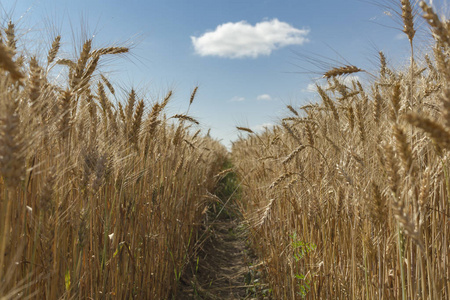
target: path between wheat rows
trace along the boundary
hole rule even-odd
[[[191,267],[194,271],[184,279],[183,287],[179,293],[177,299],[263,299],[259,290],[259,273],[256,269],[257,263],[255,258],[248,247],[245,234],[237,216],[220,214],[209,226],[207,225],[203,232],[209,236],[200,247],[198,253],[198,263],[196,260]]]

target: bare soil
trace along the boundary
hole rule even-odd
[[[256,267],[258,263],[248,247],[245,231],[239,222],[239,218],[235,215],[230,215],[226,212],[220,216],[215,218],[213,222],[202,229],[202,233],[205,238],[198,248],[197,256],[191,263],[190,270],[183,275],[177,299],[265,299],[262,292],[262,285],[259,281],[260,274]]]

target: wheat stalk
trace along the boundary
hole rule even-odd
[[[402,18],[404,23],[404,27],[403,32],[407,35],[411,45],[416,32],[414,28],[414,18],[411,3],[409,0],[401,0],[401,2]]]
[[[59,106],[61,114],[60,117],[58,128],[62,138],[65,139],[68,137],[70,129],[71,112],[70,110],[72,97],[72,93],[70,91],[66,90],[66,91],[62,93],[59,99]]]
[[[435,37],[448,46],[450,46],[450,36],[448,30],[445,25],[441,22],[439,18],[432,8],[425,3],[425,1],[420,1],[419,6],[420,4],[420,6],[424,12],[423,16],[432,28],[433,34],[434,32]]]
[[[399,83],[397,83],[393,86],[391,98],[391,105],[392,105],[390,113],[391,120],[395,120],[398,118],[398,114],[400,109],[401,95],[401,87]]]
[[[439,97],[442,105],[442,113],[444,120],[444,124],[448,132],[450,129],[450,87],[447,87],[443,92],[441,96]]]
[[[0,119],[0,172],[7,187],[13,188],[17,187],[23,178],[25,169],[25,164],[23,154],[24,148],[23,150],[24,145],[21,138],[20,125],[21,121],[18,112],[18,102],[14,99],[5,99],[9,101],[5,105],[3,115]]]
[[[314,146],[315,142],[314,135],[312,127],[309,123],[305,123],[306,134],[308,142],[309,145]]]
[[[317,90],[325,105],[328,108],[332,111],[334,118],[337,121],[339,121],[339,114],[336,107],[333,102],[330,98],[325,92],[319,85],[316,85]]]
[[[12,58],[14,56],[12,51],[6,46],[2,43],[0,41],[0,67],[6,71],[10,73],[12,79],[16,81],[17,81],[24,77],[24,76],[21,72]]]
[[[56,36],[52,44],[47,56],[47,65],[50,65],[55,59],[60,47],[61,36],[59,35],[57,36]]]
[[[262,209],[262,213],[260,217],[257,220],[254,225],[255,227],[259,227],[263,226],[268,219],[269,219],[271,210],[273,207],[273,206],[275,199],[273,198],[271,199],[270,199],[268,203],[264,209]]]
[[[76,62],[75,64],[72,60],[66,59],[60,59],[56,61],[56,64],[67,66],[71,69],[71,73],[76,67]]]
[[[102,48],[92,51],[91,55],[92,57],[106,55],[120,54],[127,53],[129,52],[129,48],[125,47],[105,47],[107,48]]]
[[[420,116],[417,114],[407,114],[405,117],[406,121],[415,126],[423,130],[437,143],[446,149],[450,149],[450,133],[441,125],[427,118]]]
[[[30,60],[30,70],[29,85],[28,83],[29,89],[29,97],[31,105],[34,106],[36,105],[36,102],[39,97],[41,93],[41,69],[38,64],[36,57],[32,57]]]
[[[356,114],[358,121],[358,128],[360,139],[363,143],[364,141],[365,143],[366,139],[365,120],[363,112],[363,104],[360,103],[357,105]]]
[[[304,149],[307,147],[304,145],[302,145],[298,147],[287,156],[282,162],[284,165],[288,163],[297,155]]]
[[[394,124],[393,129],[393,134],[394,134],[396,150],[399,155],[405,171],[403,175],[407,175],[412,170],[412,153],[411,148],[408,142],[407,143],[407,139],[406,135],[403,130],[398,124]]]
[[[125,115],[125,118],[126,126],[129,127],[131,126],[132,118],[135,106],[136,98],[136,93],[134,89],[131,89],[130,94],[129,92],[127,103],[124,111]]]
[[[14,56],[16,48],[16,42],[15,29],[15,25],[10,21],[9,20],[8,23],[7,27],[5,30],[5,32],[7,40],[7,45],[12,51]]]
[[[75,89],[78,85],[80,81],[89,58],[92,45],[92,41],[93,40],[89,39],[83,44],[83,47],[78,60],[73,69],[71,69],[69,76],[70,84],[70,88]]]
[[[136,110],[133,117],[132,126],[131,124],[130,139],[131,143],[135,145],[137,149],[139,134],[141,127],[142,119],[144,111],[144,101],[140,100],[137,105]]]
[[[292,113],[298,117],[299,117],[299,115],[297,111],[290,105],[287,105],[287,107]]]
[[[254,133],[252,130],[246,127],[241,127],[237,126],[236,128],[241,131],[244,131],[250,133]]]
[[[293,172],[286,172],[288,173],[284,173],[278,177],[275,181],[270,184],[269,189],[273,189],[278,186],[281,182],[297,174]]]
[[[100,74],[102,80],[107,87],[111,93],[111,94],[115,95],[115,90],[113,86],[107,78],[102,74]]]
[[[326,78],[330,78],[338,76],[347,75],[363,71],[363,70],[358,68],[358,67],[350,65],[345,65],[347,66],[337,67],[333,68],[328,71],[324,73],[323,77]]]
[[[199,122],[192,117],[189,116],[184,114],[177,114],[173,116],[170,118],[174,118],[186,121],[188,121],[195,124],[199,125]]]
[[[379,52],[380,62],[380,74],[381,78],[385,78],[387,73],[387,65],[386,58],[383,52],[381,51]]]
[[[191,94],[189,104],[190,106],[193,102],[198,89],[198,86],[196,86]]]

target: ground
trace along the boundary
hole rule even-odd
[[[212,205],[207,219],[200,233],[201,237],[196,255],[182,277],[179,290],[176,299],[270,299],[264,295],[268,294],[268,290],[260,281],[260,272],[258,268],[259,264],[248,245],[246,226],[242,224],[236,209],[230,203],[230,207]]]

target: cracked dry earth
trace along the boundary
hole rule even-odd
[[[257,263],[255,258],[247,247],[245,234],[239,225],[239,221],[235,218],[227,216],[218,219],[210,226],[205,229],[205,234],[209,235],[199,249],[198,254],[198,260],[194,261],[191,267],[194,271],[190,274],[182,279],[182,287],[178,293],[177,299],[265,299],[260,290],[262,285],[259,282],[259,271],[256,269]]]

